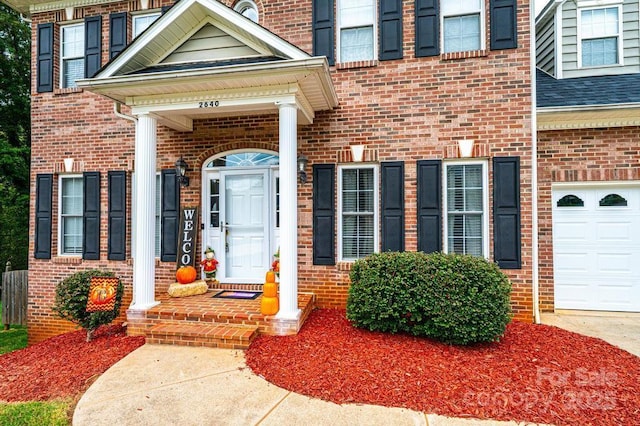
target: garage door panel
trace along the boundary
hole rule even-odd
[[[558,241],[573,242],[583,242],[588,240],[589,229],[588,222],[585,221],[581,222],[573,222],[559,222],[562,224],[554,235],[554,239],[557,239]]]
[[[590,188],[585,186],[577,189],[553,190],[553,227],[555,302],[556,308],[565,309],[627,311],[640,311],[640,187],[604,187]],[[627,202],[627,206],[613,205],[599,205],[602,199],[612,193],[621,195]],[[568,195],[575,195],[585,202],[581,207],[558,206],[557,202]]]

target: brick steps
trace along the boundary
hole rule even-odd
[[[247,349],[252,341],[258,336],[258,326],[212,323],[189,323],[181,322],[177,323],[165,322],[161,322],[148,329],[146,335],[146,339],[147,343],[158,344],[170,344],[188,346],[200,346],[224,348],[237,349]]]

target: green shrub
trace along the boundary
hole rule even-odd
[[[374,254],[354,263],[351,270],[351,283],[347,303],[347,317],[355,326],[385,332],[405,332],[420,336],[425,336],[449,343],[466,345],[471,343],[497,341],[502,336],[510,319],[510,297],[511,285],[507,277],[496,265],[480,257],[438,253],[428,254],[417,252],[388,252]]]
[[[90,341],[93,333],[99,326],[109,324],[118,316],[124,291],[124,287],[121,281],[118,282],[118,286],[116,291],[115,304],[113,311],[93,312],[87,312],[87,303],[89,295],[91,277],[97,276],[102,277],[113,277],[114,273],[100,270],[88,270],[75,273],[65,279],[57,285],[54,305],[52,309],[62,318],[77,324],[87,331],[87,341]]]

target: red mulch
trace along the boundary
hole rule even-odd
[[[298,335],[281,337],[260,336],[247,351],[247,363],[256,374],[281,387],[300,393],[338,403],[362,403],[400,407],[449,416],[537,422],[561,425],[640,425],[640,358],[596,338],[591,338],[550,326],[514,322],[508,325],[505,335],[500,342],[466,347],[452,346],[413,336],[384,334],[353,328],[346,319],[344,310],[319,310],[313,312]]]
[[[126,355],[145,343],[144,337],[127,337],[124,328],[120,326],[100,327],[95,333],[92,342],[86,343],[86,331],[82,330],[53,337],[24,349],[11,352],[0,356],[0,400],[9,402],[45,400],[78,395],[86,390],[93,380]]]

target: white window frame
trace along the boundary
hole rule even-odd
[[[64,217],[80,217],[83,221],[83,211],[81,211],[80,215],[63,215],[63,180],[68,179],[80,179],[82,184],[81,189],[81,196],[84,197],[83,178],[83,174],[67,174],[63,175],[59,175],[58,184],[58,238],[57,236],[58,243],[58,256],[71,257],[81,257],[83,249],[82,240],[82,227],[80,236],[81,240],[80,249],[80,253],[66,253],[64,243]],[[84,205],[84,198],[82,202]]]
[[[614,67],[622,66],[624,57],[623,52],[623,17],[621,3],[616,3],[614,4],[604,4],[597,7],[585,7],[577,9],[577,54],[578,68],[591,68]],[[603,34],[596,37],[582,37],[582,12],[592,10],[611,9],[616,7],[618,16],[618,29],[617,34]],[[605,38],[610,38],[615,36],[617,39],[617,62],[613,64],[595,65],[583,66],[582,55],[583,51],[582,44],[584,40],[595,40]]]
[[[488,161],[466,160],[464,161],[449,161],[443,162],[442,178],[443,196],[443,251],[449,254],[448,233],[448,188],[447,171],[450,166],[470,165],[482,165],[482,171],[483,210],[482,219],[482,257],[489,259],[489,218],[490,214],[489,207],[488,168]]]
[[[76,22],[72,23],[66,24],[60,27],[59,39],[60,47],[60,68],[59,72],[60,76],[59,87],[64,88],[70,87],[68,88],[76,87],[75,82],[71,85],[65,86],[64,82],[65,78],[64,73],[64,64],[66,60],[82,59],[83,74],[80,78],[84,78],[84,61],[85,53],[84,55],[85,43],[85,31],[84,22]],[[64,48],[64,39],[65,29],[73,28],[74,27],[78,27],[82,29],[82,54],[78,56],[63,56]]]
[[[447,13],[444,5],[445,1],[441,1],[440,26],[440,51],[443,53],[449,53],[462,52],[467,50],[445,52],[445,18],[451,18],[479,14],[480,36],[479,50],[483,50],[486,49],[486,33],[485,12],[486,2],[483,0],[478,0],[479,4],[479,9],[462,9],[458,0],[448,0],[458,5],[457,10]]]
[[[341,10],[342,4],[349,3],[349,0],[338,0],[336,6],[337,21],[336,42],[336,55],[338,63],[345,63],[341,57],[341,34],[343,29],[351,29],[364,28],[369,26],[369,24],[363,25],[342,25],[341,18]],[[371,19],[372,19],[371,26],[373,35],[372,58],[368,59],[362,59],[363,61],[374,60],[378,57],[378,40],[377,9],[378,1],[373,0],[372,5],[373,11]],[[350,60],[345,62],[351,62]]]
[[[158,194],[156,200],[156,209],[154,215],[156,218],[160,215],[160,220],[157,222],[159,226],[156,226],[154,238],[154,248],[155,258],[159,258],[161,255],[161,211],[162,193],[161,186],[162,178],[160,172],[156,172],[156,193]],[[131,220],[131,248],[132,258],[135,258],[136,236],[136,231],[135,220],[137,212],[137,204],[135,194],[136,194],[135,171],[132,175],[132,201],[131,205],[132,209]],[[155,241],[159,239],[159,244],[156,248]]]
[[[156,11],[137,14],[132,14],[132,39],[134,39],[138,36],[147,28],[155,22],[161,15],[161,11]],[[152,18],[155,17],[155,18],[151,23],[142,29],[138,29],[139,25],[138,21],[144,18]]]
[[[258,23],[260,18],[257,5],[251,0],[241,0],[234,5],[233,9],[237,12],[256,23]],[[245,15],[244,12],[249,9],[254,11],[256,16],[255,20],[250,17]]]
[[[344,261],[351,262],[357,260],[356,258],[343,258],[343,252],[342,229],[343,225],[342,202],[342,171],[352,169],[373,169],[373,188],[374,198],[373,202],[374,216],[374,221],[373,228],[374,234],[373,253],[379,252],[380,228],[380,210],[379,191],[380,185],[379,170],[379,166],[375,164],[357,163],[359,164],[350,164],[338,165],[337,184],[337,196],[338,200],[337,205],[337,239],[338,261]]]

